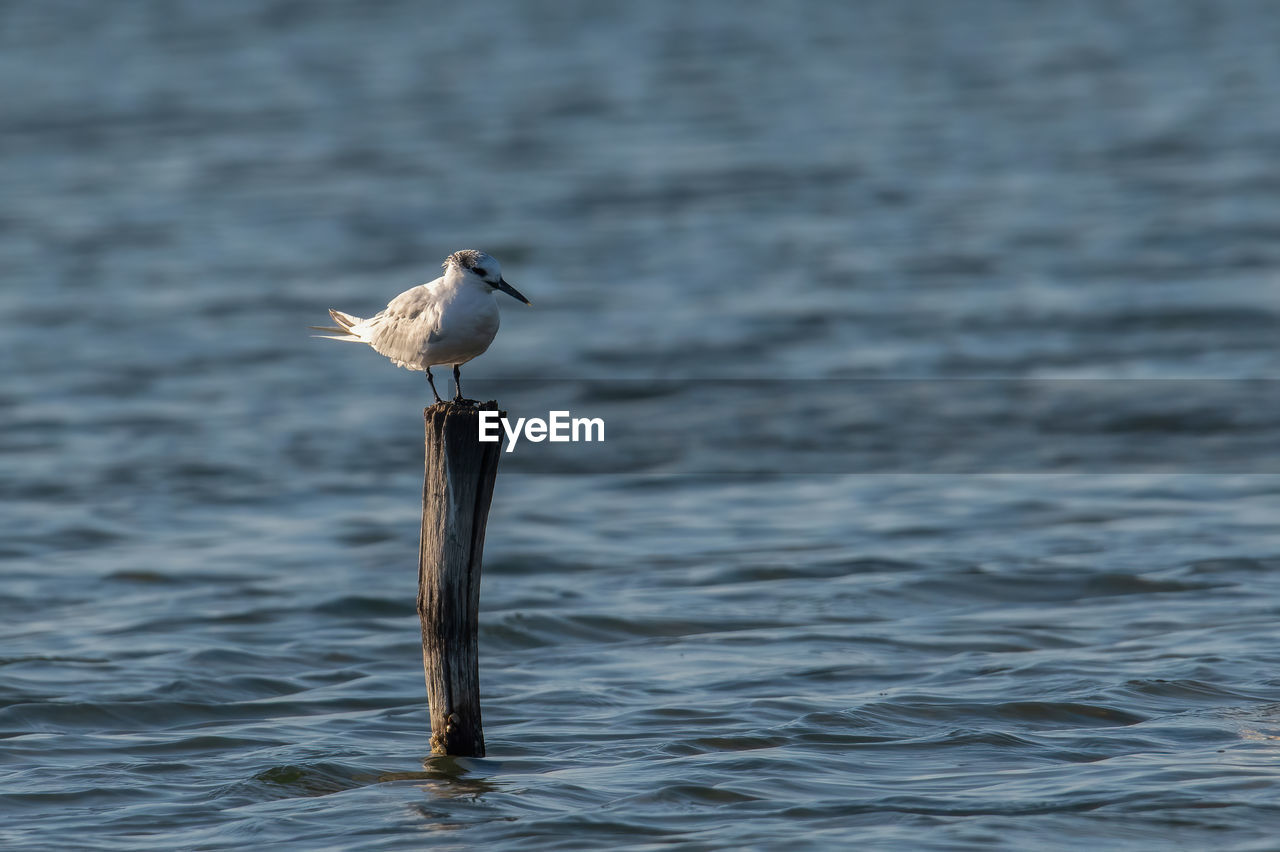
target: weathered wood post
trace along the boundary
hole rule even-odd
[[[439,402],[425,409],[425,467],[417,608],[421,620],[424,670],[428,695],[432,753],[460,756],[485,756],[479,695],[477,627],[482,555],[487,518],[495,482],[501,443],[479,442],[479,410],[499,410],[493,401],[474,408],[471,403]]]

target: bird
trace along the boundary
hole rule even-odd
[[[493,340],[499,327],[499,312],[494,293],[501,291],[528,305],[532,304],[525,296],[505,281],[500,264],[493,257],[479,250],[469,249],[454,252],[443,261],[444,274],[437,279],[402,292],[390,301],[385,309],[366,319],[334,309],[328,310],[336,326],[310,326],[314,330],[332,333],[314,337],[367,344],[398,366],[425,373],[436,402],[443,402],[434,384],[431,366],[452,365],[456,391],[455,402],[463,400],[460,384],[460,366],[485,352]]]

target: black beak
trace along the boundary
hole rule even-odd
[[[531,302],[526,298],[517,290],[505,281],[505,279],[500,279],[495,288],[504,292],[527,305],[531,306]]]

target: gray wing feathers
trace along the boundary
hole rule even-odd
[[[424,342],[434,342],[440,339],[440,310],[430,297],[430,290],[424,285],[399,294],[382,312],[353,326],[351,331],[370,344],[375,350],[402,366],[420,368]]]
[[[436,344],[445,339],[441,331],[441,307],[433,296],[433,289],[444,279],[440,278],[432,282],[412,288],[395,297],[384,310],[371,317],[364,319],[336,310],[329,310],[336,327],[311,327],[332,334],[323,336],[333,339],[365,343],[400,366],[412,369],[424,369],[425,348],[429,344]]]

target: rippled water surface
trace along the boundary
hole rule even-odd
[[[1280,478],[1275,436],[1280,306],[1280,12],[1269,2],[667,3],[44,3],[0,5],[0,701],[0,844],[9,849],[796,848],[1272,848],[1280,814]],[[424,382],[367,351],[306,337],[330,305],[364,315],[434,272],[449,250],[476,245],[494,253],[536,309],[507,300],[499,339],[463,376],[524,416],[555,400],[607,414],[613,438],[582,457],[527,445],[503,460],[486,541],[480,639],[486,759],[430,757],[415,602]]]

